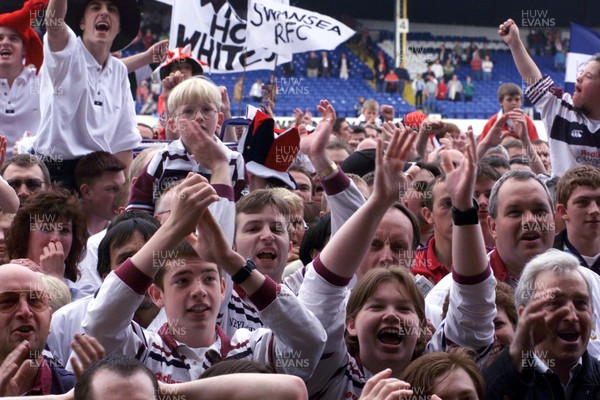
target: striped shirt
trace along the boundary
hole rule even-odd
[[[157,332],[145,330],[132,320],[134,312],[142,301],[152,280],[144,274],[129,259],[115,271],[111,272],[105,280],[96,298],[90,303],[82,325],[85,334],[92,335],[105,347],[108,354],[122,354],[137,358],[154,373],[158,380],[167,383],[185,382],[197,379],[201,373],[222,359],[246,359],[271,365],[280,373],[291,374],[308,380],[316,366],[326,340],[325,331],[312,313],[305,309],[294,295],[286,287],[277,285],[268,278],[258,291],[251,296],[262,318],[271,329],[258,329],[254,331],[240,329],[229,339],[222,329],[215,324],[215,340],[209,347],[193,348],[174,339],[175,330],[187,328],[166,324]],[[183,337],[194,333],[180,332]]]
[[[132,186],[127,210],[141,210],[154,213],[154,205],[159,196],[174,183],[185,178],[189,172],[196,172],[210,180],[211,171],[194,160],[185,148],[182,141],[179,139],[172,142],[156,153],[148,164],[142,171],[138,178]],[[233,183],[236,201],[241,196],[242,190],[246,187],[244,161],[240,154],[227,148],[222,142],[216,139],[225,150],[229,158],[230,174]]]
[[[553,80],[547,75],[541,80],[528,87],[525,93],[540,112],[548,134],[553,176],[562,176],[568,169],[581,164],[587,164],[600,167],[600,121],[590,119],[584,115],[580,109],[575,108],[570,94],[563,93],[561,89],[555,86]]]

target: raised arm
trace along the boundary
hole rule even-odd
[[[6,181],[0,177],[0,208],[3,212],[10,213],[16,213],[19,207],[19,199],[16,193],[12,187],[10,187]]]
[[[527,126],[527,121],[524,112],[520,109],[514,109],[508,113],[510,118],[514,121],[514,128],[526,151],[526,155],[528,159],[530,168],[534,174],[548,174],[541,160],[531,143]]]
[[[498,32],[503,41],[508,45],[513,57],[516,66],[523,80],[530,86],[542,79],[542,74],[533,60],[529,55],[520,37],[518,28],[514,20],[510,19],[501,24],[500,23]]]
[[[439,120],[434,120],[427,118],[420,124],[418,136],[416,142],[416,146],[417,154],[424,160],[426,160],[426,154],[427,144],[430,136],[443,128],[443,122]]]
[[[336,119],[336,112],[332,105],[326,100],[321,100],[317,108],[322,115],[322,119],[313,132],[308,133],[301,138],[300,146],[300,150],[308,156],[316,171],[320,174],[322,179],[326,179],[334,174],[337,170],[329,170],[333,163],[325,150]],[[299,120],[298,115],[296,120]],[[329,174],[325,171],[330,171]]]
[[[477,147],[476,153],[478,159],[482,159],[487,151],[491,148],[501,144],[503,136],[506,132],[502,132],[502,128],[510,117],[506,112],[501,118],[497,118],[495,122],[491,128],[480,142]]]
[[[322,100],[317,108],[322,115],[321,120],[314,131],[309,133],[306,129],[302,129],[300,148],[303,154],[307,155],[321,179],[331,210],[331,236],[333,237],[339,229],[348,219],[364,202],[364,198],[356,186],[337,166],[328,155],[326,150],[336,117],[335,108],[326,100]],[[311,117],[308,111],[304,114],[297,108],[295,114],[298,121],[304,119],[308,124]]]
[[[52,52],[58,52],[63,50],[66,46],[68,42],[68,32],[66,22],[64,21],[67,11],[67,0],[50,0],[45,15],[45,24],[47,31],[49,45]]]
[[[383,152],[381,139],[378,140],[375,175],[375,182],[372,194],[364,205],[356,211],[352,217],[344,224],[324,249],[320,256],[321,262],[333,273],[340,277],[351,278],[367,252],[378,225],[390,206],[400,199],[400,191],[405,181],[403,169],[417,135],[412,132],[408,133],[402,128],[396,128],[384,157]]]
[[[473,197],[476,179],[477,165],[476,144],[471,126],[468,130],[469,141],[466,151],[466,156],[455,169],[447,153],[442,153],[442,160],[446,176],[446,184],[453,206],[453,220],[452,243],[453,271],[462,276],[470,277],[479,275],[486,271],[488,264],[483,236],[477,217],[477,210],[471,215],[464,215],[474,210]],[[469,243],[469,251],[465,251],[464,245]]]
[[[298,377],[280,374],[232,374],[207,378],[190,382],[174,384],[163,384],[159,382],[160,387],[159,400],[166,400],[176,398],[200,400],[205,400],[221,398],[226,399],[250,400],[267,398],[271,400],[304,400],[308,398],[304,382]]]
[[[189,173],[187,178],[176,188],[176,200],[172,207],[171,215],[161,227],[150,239],[131,259],[133,263],[139,270],[150,278],[154,278],[157,271],[153,264],[155,254],[175,248],[177,244],[193,231],[202,214],[204,214],[208,206],[219,199],[214,189],[205,178],[197,174]]]
[[[279,285],[256,269],[250,269],[244,258],[233,250],[225,238],[218,223],[210,213],[204,213],[197,226],[196,235],[189,235],[188,240],[202,260],[218,264],[247,294],[249,299],[258,311],[261,319],[270,331],[262,330],[254,331],[247,337],[248,331],[240,330],[233,335],[232,343],[238,340],[242,342],[249,341],[255,343],[252,356],[254,360],[273,363],[278,372],[292,374],[308,380],[318,363],[327,339],[325,330],[317,319],[286,286]],[[301,367],[293,363],[289,364],[288,354],[298,354],[303,363]],[[245,269],[246,275],[241,274]]]
[[[494,340],[494,327],[493,320],[496,314],[495,301],[495,280],[488,264],[483,236],[478,219],[478,212],[472,200],[476,178],[477,165],[476,148],[472,127],[468,128],[469,143],[466,150],[466,156],[458,167],[454,168],[448,154],[443,154],[443,166],[446,173],[446,186],[453,204],[452,255],[453,259],[452,272],[453,281],[448,311],[446,318],[428,345],[428,351],[443,351],[451,344],[474,348],[480,356],[479,362],[482,363]]]
[[[130,73],[134,72],[138,69],[146,65],[154,63],[160,63],[164,61],[168,52],[168,40],[163,40],[154,44],[144,51],[122,59],[121,60],[127,68],[127,72]]]

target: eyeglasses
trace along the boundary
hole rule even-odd
[[[18,190],[24,182],[28,190],[33,191],[37,190],[41,188],[43,184],[43,181],[33,178],[30,178],[26,179],[11,179],[7,180],[7,182],[14,190]]]
[[[211,108],[206,107],[201,109],[194,109],[188,108],[184,110],[184,111],[180,113],[175,115],[174,117],[180,116],[185,119],[190,120],[196,119],[196,118],[200,112],[204,119],[211,119],[216,115],[217,111]]]
[[[24,296],[31,311],[36,312],[42,312],[48,309],[50,305],[50,298],[47,292],[35,290],[18,290],[14,291],[8,291],[0,292],[0,313],[8,314],[14,312],[18,307],[20,303],[20,298]]]

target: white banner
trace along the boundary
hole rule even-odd
[[[277,3],[271,0],[251,0],[248,14],[247,43],[250,48],[262,47],[279,54],[286,53],[299,53],[314,50],[332,50],[353,36],[355,32],[340,22],[330,17],[314,12]]]
[[[190,43],[194,56],[208,64],[211,72],[231,72],[242,71],[246,62],[246,70],[274,69],[276,56],[274,52],[267,50],[260,46],[254,48],[246,45],[246,21],[240,18],[232,7],[227,1],[182,0],[174,0],[171,23],[170,38],[170,45],[171,49],[184,46]],[[292,57],[288,54],[280,54],[277,58],[277,64],[281,64],[291,61]]]

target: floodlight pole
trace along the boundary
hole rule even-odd
[[[399,28],[399,23],[400,19],[408,20],[407,11],[407,0],[396,0],[395,9],[395,68],[401,67],[402,61],[406,59],[407,49],[407,39],[406,30],[402,31],[402,35],[400,36],[401,32]]]

